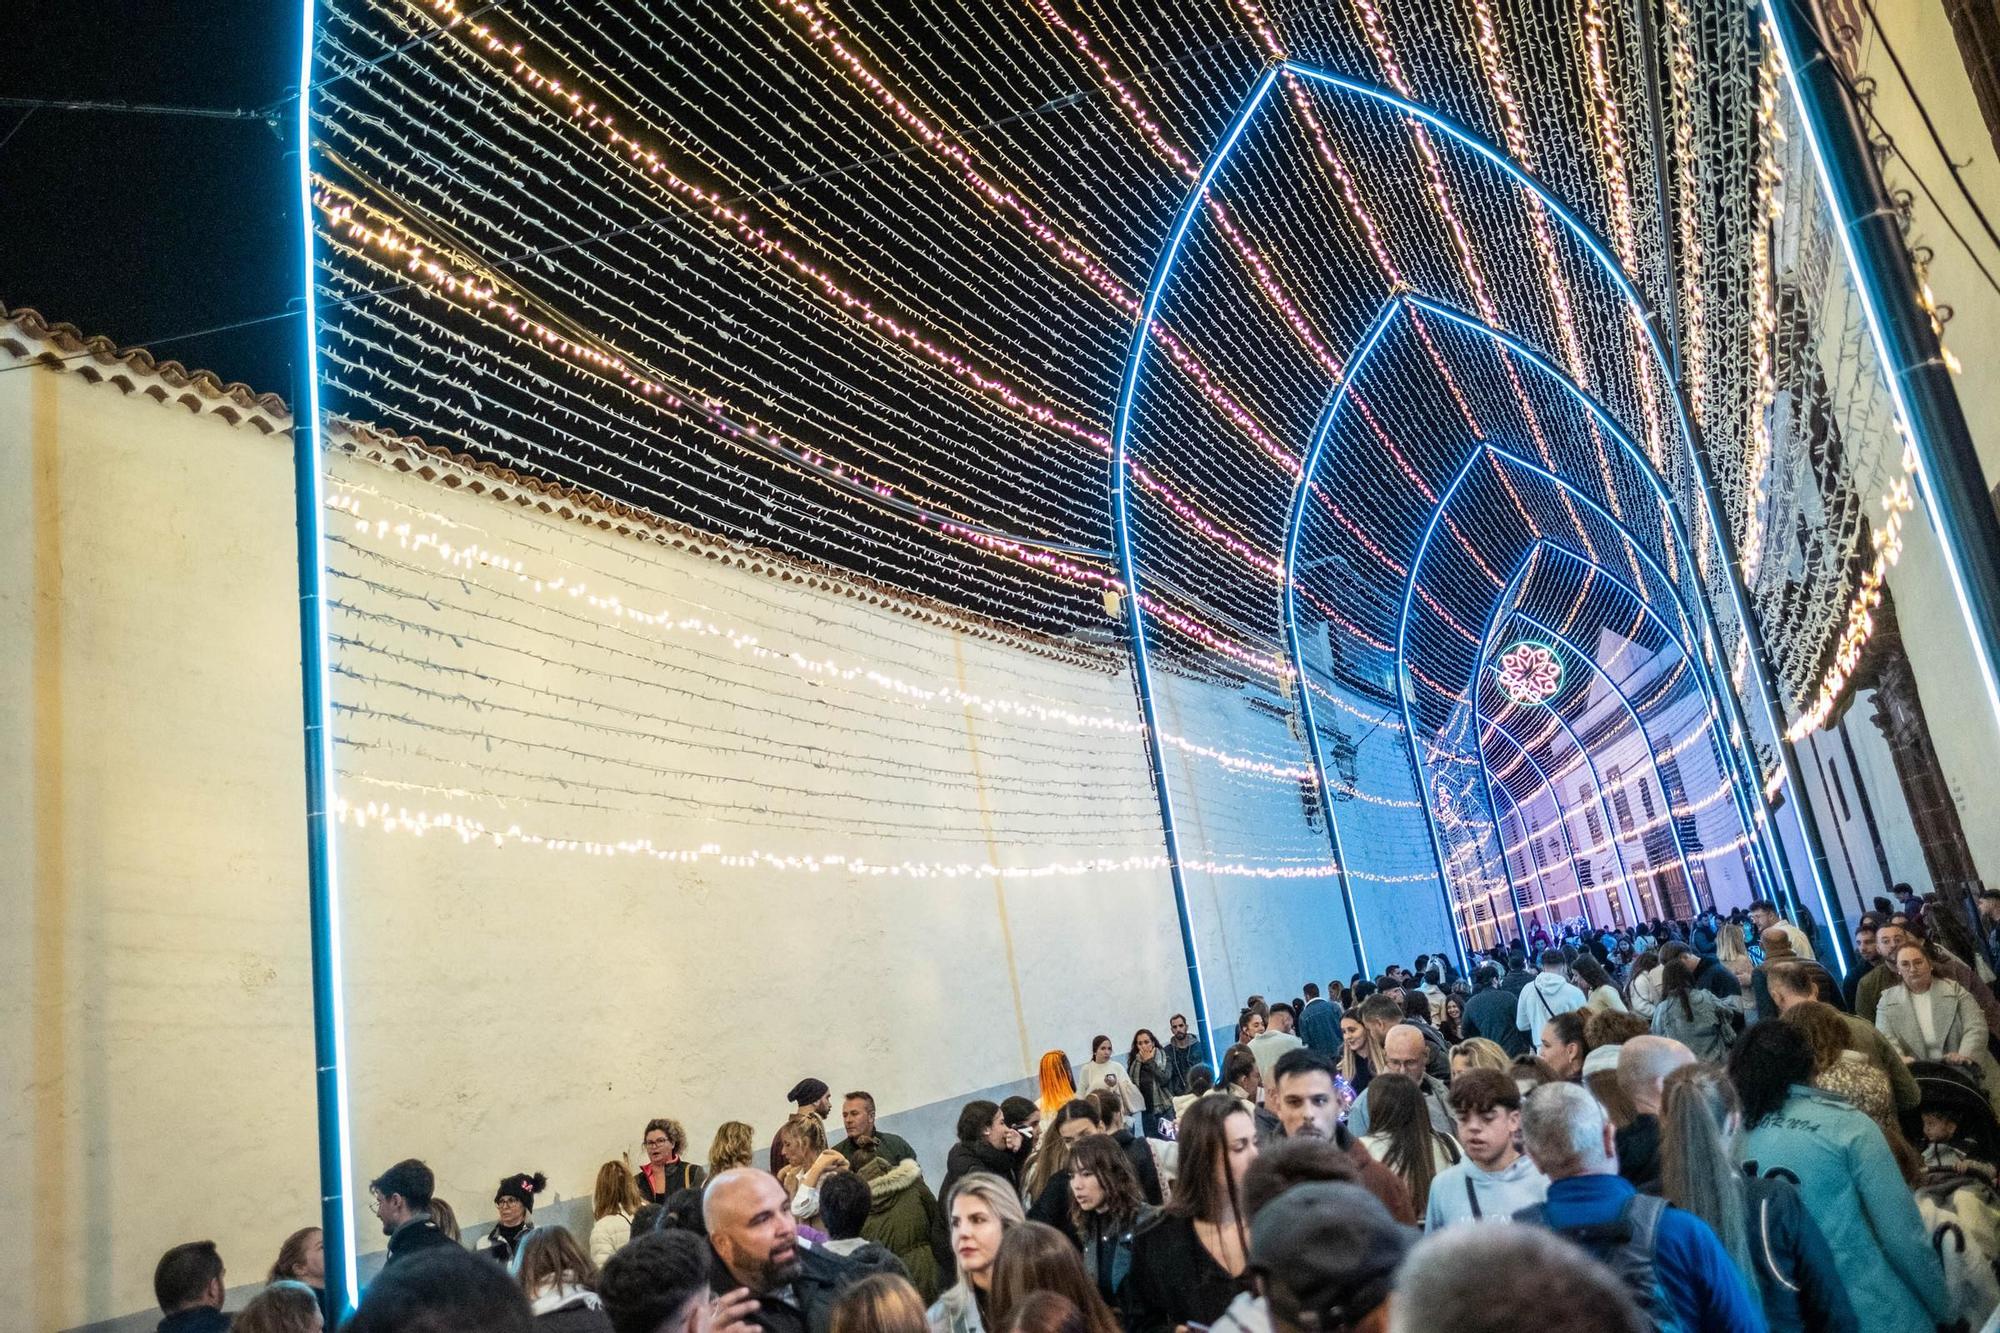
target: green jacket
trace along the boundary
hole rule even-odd
[[[890,1165],[878,1157],[857,1170],[857,1174],[868,1181],[872,1196],[871,1213],[860,1229],[863,1237],[893,1252],[900,1259],[927,1304],[937,1299],[945,1284],[932,1239],[939,1222],[939,1206],[914,1159]]]

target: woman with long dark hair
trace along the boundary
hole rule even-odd
[[[1242,1175],[1258,1154],[1254,1120],[1232,1097],[1214,1092],[1197,1099],[1182,1116],[1178,1126],[1179,1170],[1173,1203],[1134,1232],[1131,1270],[1123,1290],[1122,1302],[1127,1333],[1171,1333],[1178,1325],[1213,1324],[1239,1292],[1248,1289],[1248,1227],[1240,1212]]]
[[[1672,945],[1662,951],[1662,971],[1659,1003],[1651,1014],[1651,1032],[1680,1041],[1692,1051],[1698,1060],[1719,1062],[1726,1058],[1736,1038],[1735,1020],[1711,992],[1695,985],[1695,974],[1687,961],[1698,957],[1684,946]]]
[[[1132,1083],[1139,1095],[1143,1134],[1149,1137],[1161,1137],[1161,1125],[1174,1117],[1167,1054],[1150,1029],[1141,1028],[1135,1032],[1128,1054],[1127,1067]]]
[[[1115,1305],[1130,1270],[1133,1232],[1145,1209],[1142,1185],[1122,1147],[1108,1135],[1092,1135],[1079,1140],[1072,1149],[1069,1172],[1071,1231],[1081,1248],[1085,1271],[1104,1300]]]
[[[1751,1291],[1758,1291],[1771,1333],[1853,1333],[1859,1324],[1823,1233],[1805,1209],[1795,1186],[1780,1177],[1745,1178],[1738,1168],[1734,1145],[1743,1120],[1736,1091],[1718,1066],[1695,1063],[1672,1072],[1665,1081],[1660,1124],[1661,1188],[1666,1201],[1708,1222]]]
[[[1443,1005],[1443,1013],[1437,1025],[1439,1031],[1451,1046],[1455,1046],[1463,1040],[1463,997],[1454,991],[1446,994]]]
[[[1815,1062],[1805,1035],[1784,1021],[1754,1024],[1730,1055],[1729,1076],[1741,1101],[1744,1127],[1736,1149],[1748,1175],[1793,1179],[1809,1214],[1818,1221],[1856,1311],[1867,1311],[1869,1333],[1926,1333],[1957,1321],[1939,1258],[1930,1245],[1924,1221],[1876,1123],[1839,1097],[1810,1087]]]
[[[1622,1012],[1627,1010],[1627,1005],[1609,975],[1596,957],[1587,952],[1579,956],[1572,970],[1577,985],[1586,995],[1586,1009],[1593,1013],[1609,1010]]]
[[[1370,1132],[1360,1139],[1372,1156],[1383,1163],[1405,1183],[1414,1212],[1423,1217],[1428,1204],[1430,1186],[1437,1175],[1460,1160],[1463,1154],[1454,1138],[1435,1130],[1418,1086],[1408,1076],[1385,1074],[1373,1081],[1368,1104]]]

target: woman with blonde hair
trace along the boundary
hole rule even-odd
[[[1000,1327],[990,1316],[990,1296],[998,1254],[1005,1234],[1026,1221],[1018,1192],[1009,1181],[987,1172],[971,1172],[961,1177],[949,1191],[945,1203],[957,1279],[927,1311],[927,1320],[931,1333],[981,1333]]]
[[[1059,1109],[1077,1096],[1071,1063],[1066,1053],[1060,1050],[1051,1050],[1044,1053],[1039,1064],[1039,1091],[1037,1102],[1042,1118],[1042,1126],[1045,1130],[1049,1121]]]
[[[434,1225],[438,1228],[439,1232],[455,1243],[459,1243],[463,1239],[455,1210],[447,1200],[434,1196],[428,1210]]]
[[[751,1165],[754,1149],[753,1127],[744,1122],[731,1120],[719,1125],[713,1138],[708,1158],[708,1171],[710,1179],[726,1170]]]
[[[1677,1069],[1665,1079],[1660,1124],[1661,1194],[1671,1204],[1706,1221],[1751,1291],[1759,1294],[1771,1333],[1857,1328],[1856,1316],[1825,1236],[1805,1208],[1795,1185],[1780,1177],[1746,1176],[1738,1169],[1735,1141],[1742,1127],[1741,1103],[1733,1085],[1719,1066],[1698,1063]]]
[[[1351,1011],[1341,1017],[1342,1052],[1337,1070],[1357,1100],[1364,1092],[1380,1065],[1381,1052],[1369,1028]]]
[[[589,1243],[591,1261],[599,1266],[630,1239],[632,1219],[643,1202],[628,1164],[623,1158],[603,1163],[597,1175],[593,1193],[593,1221]]]
[[[1839,1096],[1872,1119],[1880,1129],[1907,1183],[1914,1189],[1922,1173],[1920,1159],[1901,1131],[1888,1074],[1853,1046],[1851,1030],[1841,1012],[1820,1001],[1804,1001],[1787,1010],[1780,1020],[1797,1029],[1805,1038],[1815,1066],[1810,1086]]]
[[[829,1172],[848,1169],[846,1159],[828,1146],[823,1126],[816,1115],[802,1114],[789,1119],[778,1131],[777,1139],[784,1161],[774,1165],[780,1182],[790,1199],[793,1216],[807,1226],[821,1230],[818,1185]]]
[[[1732,921],[1724,921],[1717,929],[1715,955],[1718,961],[1732,973],[1741,988],[1742,997],[1748,998],[1752,992],[1752,979],[1756,964],[1749,954],[1742,925]]]
[[[1484,1068],[1506,1073],[1510,1071],[1511,1063],[1506,1051],[1498,1043],[1486,1038],[1474,1037],[1458,1042],[1448,1052],[1450,1073],[1453,1078],[1469,1069]]]
[[[829,1333],[928,1333],[926,1309],[917,1289],[900,1274],[881,1272],[864,1278],[844,1290],[837,1299],[830,1314]]]

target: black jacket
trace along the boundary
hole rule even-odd
[[[1660,1142],[1660,1121],[1655,1115],[1641,1114],[1626,1126],[1616,1131],[1616,1149],[1619,1161],[1619,1174],[1642,1193],[1657,1194],[1661,1193],[1659,1152]]]
[[[962,1142],[954,1144],[947,1155],[945,1176],[938,1197],[942,1200],[948,1199],[953,1186],[961,1176],[975,1172],[989,1172],[1018,1187],[1015,1158],[1011,1153],[979,1139],[969,1143]]]
[[[213,1307],[195,1307],[164,1317],[157,1326],[157,1333],[225,1333],[231,1327],[232,1317]]]
[[[1164,1201],[1155,1158],[1146,1140],[1127,1129],[1119,1129],[1112,1134],[1114,1141],[1118,1143],[1139,1178],[1144,1200],[1149,1205],[1158,1206]]]
[[[1748,1237],[1760,1295],[1770,1333],[1857,1333],[1860,1324],[1825,1236],[1805,1208],[1796,1188],[1785,1180],[1759,1177],[1745,1181]]]
[[[1462,1034],[1467,1037],[1481,1037],[1498,1043],[1511,1057],[1529,1053],[1530,1036],[1515,1026],[1519,995],[1510,992],[1503,986],[1495,986],[1475,992],[1464,1004],[1461,1023]]]
[[[1121,1290],[1123,1322],[1129,1333],[1170,1333],[1179,1325],[1212,1325],[1239,1293],[1250,1289],[1250,1277],[1232,1278],[1201,1245],[1189,1218],[1162,1212],[1142,1223],[1133,1233],[1130,1271]]]
[[[634,1173],[638,1190],[644,1202],[663,1202],[674,1194],[685,1188],[701,1189],[705,1176],[704,1168],[681,1159],[663,1167],[664,1187],[656,1192],[644,1166]]]
[[[389,1238],[385,1266],[425,1250],[449,1246],[456,1247],[457,1243],[439,1229],[434,1221],[427,1216],[404,1223]]]
[[[867,1275],[869,1271],[820,1249],[799,1247],[800,1271],[791,1284],[793,1304],[760,1294],[757,1309],[748,1320],[768,1333],[828,1333],[832,1309],[842,1291]],[[711,1249],[711,1288],[718,1297],[741,1285]]]

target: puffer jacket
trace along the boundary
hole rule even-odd
[[[861,1229],[862,1237],[896,1254],[927,1304],[935,1301],[945,1284],[932,1242],[940,1207],[924,1181],[917,1161],[902,1161],[890,1167],[879,1158],[863,1166],[857,1173],[869,1183],[872,1199],[871,1210]]]

